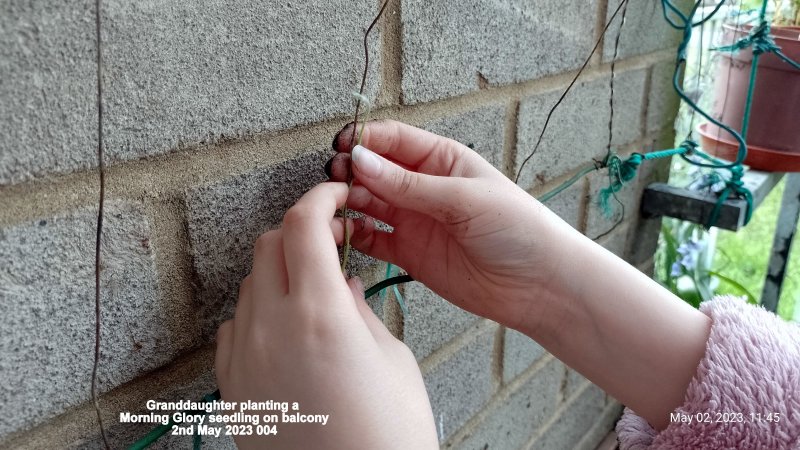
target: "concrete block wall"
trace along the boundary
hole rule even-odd
[[[122,448],[145,433],[149,427],[117,424],[119,411],[142,411],[146,400],[198,399],[213,389],[213,331],[231,313],[240,280],[250,268],[252,244],[259,234],[279,225],[283,212],[308,188],[321,180],[332,137],[350,119],[363,62],[361,38],[380,5],[378,0],[290,2],[206,0],[199,2],[106,2],[102,6],[104,117],[107,210],[103,242],[102,293],[103,349],[99,373],[100,405],[112,444]],[[98,430],[89,390],[94,338],[94,223],[98,197],[94,19],[94,1],[66,5],[10,0],[0,4],[0,245],[0,312],[5,318],[0,341],[0,448],[97,448]],[[405,121],[466,143],[511,178],[534,146],[548,112],[591,49],[618,0],[535,2],[472,0],[455,5],[446,1],[393,0],[372,37],[367,95],[375,99],[371,117]],[[371,302],[388,327],[412,348],[424,374],[443,448],[593,448],[611,428],[621,406],[523,335],[457,309],[417,283],[402,287],[409,312],[404,317],[395,302]],[[630,2],[616,61],[612,147],[621,153],[669,147],[676,105],[668,81],[678,36],[662,21],[657,1]],[[534,196],[549,190],[607,151],[611,65],[618,26],[613,26],[577,84],[554,115],[541,146],[522,174],[521,185]],[[617,196],[626,208],[609,221],[593,205],[606,177],[598,172],[580,181],[548,204],[568,223],[643,270],[651,268],[659,221],[639,219],[636,208],[645,183],[666,177],[664,164],[644,166],[642,176]],[[355,263],[368,286],[383,277],[384,264],[361,255]],[[156,448],[187,448],[186,438],[168,438]],[[214,447],[231,448],[231,441],[219,441]]]

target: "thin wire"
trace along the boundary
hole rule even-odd
[[[518,184],[523,168],[534,155],[538,149],[554,112],[575,84],[582,73],[588,65],[592,56],[593,56],[603,39],[610,25],[624,5],[629,0],[622,1],[606,24],[600,36],[595,43],[590,53],[560,97],[550,110],[547,115],[545,122],[532,152],[527,156],[520,166],[516,175],[514,182]]]
[[[786,63],[795,68],[796,69],[800,70],[800,63],[794,61],[787,56],[779,49],[777,50],[773,50],[773,53]]]
[[[594,171],[598,171],[600,167],[595,164],[590,164],[578,172],[569,179],[555,188],[549,191],[537,198],[540,203],[546,203],[578,181],[586,175]]]
[[[620,201],[616,194],[612,192],[612,196],[616,202],[620,205],[621,209],[621,213],[619,217],[613,225],[609,229],[592,239],[595,242],[608,235],[612,232],[623,222],[625,215],[625,207],[624,203]]]
[[[383,14],[390,0],[386,0],[376,16],[368,27],[363,38],[363,44],[365,59],[365,63],[359,90],[359,96],[357,99],[353,123],[354,123],[353,131],[351,137],[351,146],[356,142],[356,136],[357,126],[361,103],[361,97],[363,97],[365,86],[369,65],[369,58],[368,37],[371,31]]]
[[[105,187],[105,175],[103,141],[103,128],[102,77],[101,4],[101,0],[95,0],[96,56],[97,98],[97,112],[98,145],[97,150],[99,182],[99,201],[97,219],[95,255],[95,337],[94,354],[91,381],[91,395],[98,422],[103,443],[106,449],[110,449],[102,419],[97,392],[97,374],[100,360],[101,342],[101,307],[100,284],[101,260],[101,243],[104,213]]]
[[[369,57],[368,36],[376,24],[383,14],[390,0],[386,0],[383,4],[378,13],[368,27],[364,35],[363,42],[365,64],[362,74],[361,82],[357,98],[353,123],[353,131],[351,137],[351,145],[356,144],[356,134],[358,126],[358,120],[362,97],[363,99],[367,75],[369,68]],[[341,267],[342,272],[346,272],[350,248],[350,232],[347,217],[348,208],[346,202],[341,209],[341,213],[344,224],[344,240],[343,253]],[[348,192],[352,185],[353,181],[351,172],[348,170]],[[360,142],[360,133],[359,135],[359,144]]]
[[[622,11],[621,22],[614,43],[614,49],[610,69],[610,93],[609,98],[610,114],[608,128],[608,133],[607,152],[605,160],[606,162],[610,161],[611,155],[611,148],[613,136],[614,101],[614,90],[615,66],[618,54],[619,45],[627,11],[627,0],[623,0],[620,5],[623,5]],[[624,204],[617,198],[615,193],[612,190],[612,195],[617,202],[621,207],[621,215],[615,224],[606,232],[595,238],[596,240],[612,232],[625,218],[625,211]],[[609,172],[615,168],[609,167]]]
[[[622,1],[623,6],[620,26],[617,35],[615,39],[614,48],[610,69],[610,78],[609,83],[610,91],[609,100],[610,114],[608,126],[608,139],[606,148],[607,152],[607,155],[610,154],[613,137],[614,104],[614,83],[616,74],[615,69],[616,62],[618,55],[618,50],[623,26],[624,26],[627,9],[627,0]]]

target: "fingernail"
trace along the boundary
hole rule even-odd
[[[352,154],[352,160],[361,173],[369,177],[377,177],[380,173],[382,164],[378,156],[371,151],[360,145],[356,145],[353,149]]]
[[[327,177],[331,179],[331,170],[334,157],[332,157],[325,163],[324,167],[324,171]]]
[[[344,129],[343,127],[342,129],[337,132],[334,137],[332,143],[331,148],[335,151],[337,151],[337,142],[339,138],[339,137]]]
[[[333,139],[331,147],[334,151],[338,151],[338,143],[339,139],[343,132],[349,128],[352,122],[346,125],[341,129],[337,132]]]

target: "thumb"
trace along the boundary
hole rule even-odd
[[[459,205],[465,198],[468,179],[461,178],[429,175],[407,170],[360,145],[356,145],[352,151],[353,172],[358,181],[373,194],[391,206],[415,211],[432,217],[440,222],[449,223],[460,221],[465,212]]]

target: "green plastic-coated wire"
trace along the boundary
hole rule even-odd
[[[128,447],[128,450],[142,450],[147,448],[168,432],[177,423],[170,419],[169,423],[160,425],[149,432],[143,437]],[[217,390],[202,397],[204,402],[211,402],[220,399],[220,391]],[[200,435],[196,433],[193,438],[193,449],[199,449],[202,443]],[[183,413],[205,413],[205,410],[184,410]]]
[[[408,312],[403,296],[400,292],[396,283],[392,287],[395,299],[400,307],[404,317]],[[385,275],[385,279],[390,279],[392,276],[394,265],[390,263],[387,263]],[[385,293],[386,287],[380,290],[381,301],[381,305],[383,305],[385,298]]]
[[[738,144],[738,149],[735,161],[728,163],[722,163],[716,159],[712,161],[706,157],[707,163],[690,158],[688,153],[680,154],[682,158],[691,164],[701,167],[707,167],[719,169],[728,169],[732,175],[726,182],[726,186],[719,196],[706,225],[707,229],[715,224],[721,211],[721,207],[731,194],[737,194],[744,198],[747,204],[745,224],[749,222],[752,214],[752,195],[742,182],[743,172],[742,165],[747,153],[747,147],[744,137],[730,127],[711,116],[690,99],[681,88],[679,80],[681,69],[686,64],[686,53],[692,33],[692,29],[695,24],[692,19],[703,1],[697,0],[688,16],[683,14],[668,0],[662,0],[662,4],[665,10],[665,17],[667,17],[666,9],[673,11],[682,21],[683,38],[678,48],[677,56],[673,78],[673,86],[679,97],[691,107],[696,112],[734,137]],[[752,103],[752,91],[755,79],[751,77],[748,92],[747,105]],[[681,146],[692,145],[695,149],[692,153],[702,155],[702,153],[693,141],[688,140]],[[764,0],[761,9],[761,24],[765,23],[766,0]],[[749,113],[745,112],[746,120],[749,120]],[[757,67],[756,60],[753,65],[753,71]],[[670,23],[675,27],[674,21]],[[708,19],[712,14],[703,19]]]
[[[634,153],[624,160],[615,154],[610,154],[604,164],[608,167],[609,183],[607,187],[600,190],[598,198],[599,206],[606,217],[611,217],[612,211],[610,204],[610,200],[616,193],[620,191],[625,184],[635,178],[638,168],[643,161],[652,160],[670,157],[687,153],[691,147],[683,146],[674,149],[670,149],[652,152],[644,154],[640,153]]]
[[[745,107],[742,122],[742,137],[746,139],[752,107],[754,89],[757,74],[758,62],[762,53],[768,51],[776,46],[769,35],[770,26],[766,19],[766,14],[767,0],[763,0],[760,12],[760,25],[758,26],[762,31],[760,37],[756,41],[751,44],[754,45],[752,53],[753,53],[748,87]]]
[[[385,288],[393,286],[398,284],[413,281],[415,280],[409,275],[399,275],[383,280],[371,287],[365,291],[365,300],[373,296]]]
[[[555,188],[547,192],[539,197],[538,199],[541,203],[545,203],[553,198],[574,184],[579,180],[588,174],[594,171],[599,170],[599,167],[593,164],[588,166],[581,170],[569,179],[564,182]]]

